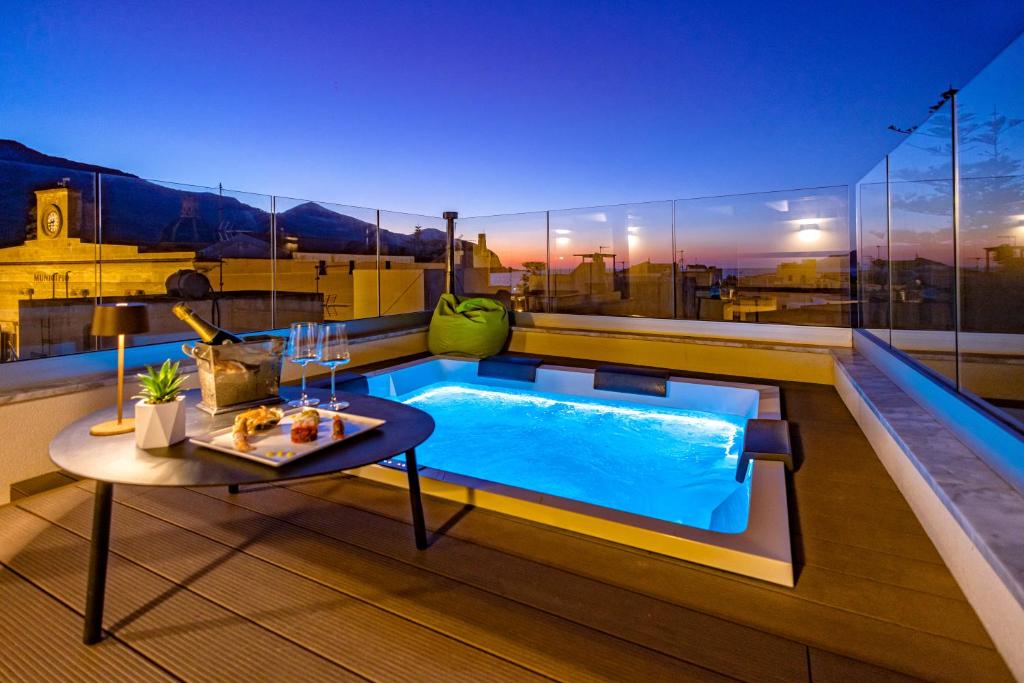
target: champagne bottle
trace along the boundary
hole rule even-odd
[[[210,323],[199,316],[186,304],[179,302],[172,307],[173,314],[192,328],[203,342],[209,345],[217,345],[243,342],[242,338]]]

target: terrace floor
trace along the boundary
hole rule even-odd
[[[905,674],[936,680],[1010,680],[1009,672],[913,514],[831,387],[779,382],[802,464],[790,492],[794,553],[801,567],[793,590],[436,499],[424,498],[433,544],[424,553],[414,550],[406,492],[345,475],[250,489],[232,497],[224,488],[195,490],[116,488],[106,622],[112,635],[93,649],[79,644],[92,502],[90,482],[80,482],[0,506],[0,679],[5,680],[345,680],[715,680],[901,680]]]

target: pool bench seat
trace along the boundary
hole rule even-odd
[[[632,366],[607,364],[600,366],[595,370],[593,388],[599,390],[612,391],[665,397],[667,393],[667,384],[671,373],[655,369]]]
[[[737,462],[736,481],[742,483],[746,478],[749,461],[754,460],[780,461],[784,463],[787,471],[792,472],[794,468],[788,421],[784,420],[764,419],[748,419],[744,433],[743,451]]]
[[[499,354],[479,360],[477,370],[477,376],[507,379],[531,382],[536,382],[536,370],[542,363],[542,359],[526,356],[515,356],[508,354]]]

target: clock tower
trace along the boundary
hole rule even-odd
[[[67,246],[72,231],[77,231],[80,208],[80,195],[78,191],[65,187],[59,187],[35,191],[36,199],[36,213],[37,217],[36,236],[37,241],[41,243],[48,243],[54,246]]]

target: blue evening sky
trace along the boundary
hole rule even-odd
[[[840,2],[310,2],[50,2],[0,0],[0,138],[14,138],[46,153],[120,168],[148,177],[437,215],[448,207],[470,215],[848,183],[856,180],[900,140],[885,126],[918,124],[947,85],[961,86],[1024,29],[1024,3],[1019,0]]]

